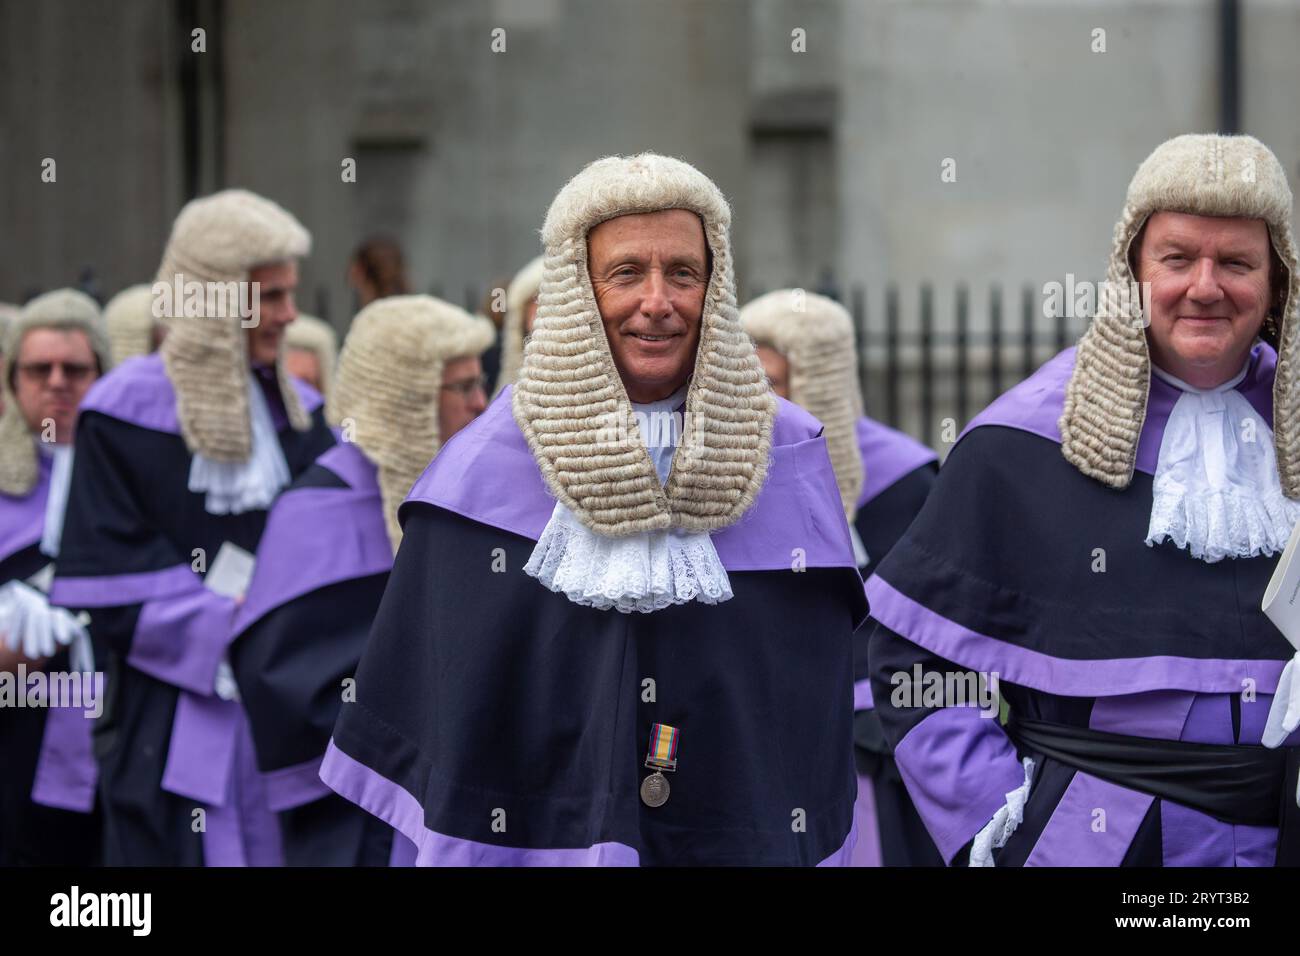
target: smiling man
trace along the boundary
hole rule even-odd
[[[819,422],[769,393],[760,364],[736,316],[727,206],[715,184],[683,161],[649,154],[593,162],[559,192],[542,228],[546,254],[537,316],[518,381],[439,453],[402,507],[403,541],[356,678],[356,700],[343,706],[321,777],[340,794],[389,822],[415,844],[420,865],[555,865],[819,864],[845,862],[852,849],[855,782],[852,760],[852,632],[865,611],[846,522]]]
[[[875,704],[916,807],[945,860],[960,865],[1294,865],[1300,861],[1295,750],[1300,707],[1283,671],[1294,650],[1260,610],[1262,595],[1300,512],[1300,395],[1293,381],[1300,348],[1291,191],[1276,156],[1251,136],[1187,135],[1158,146],[1134,175],[1114,238],[1106,281],[1111,290],[1077,347],[1065,351],[978,415],[955,446],[919,516],[866,585],[875,626],[869,650]],[[999,687],[1010,714],[1005,726],[956,700],[916,702],[906,675],[915,668],[949,677],[972,672]]]

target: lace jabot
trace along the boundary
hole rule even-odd
[[[1213,389],[1198,389],[1152,365],[1153,374],[1181,391],[1163,433],[1153,485],[1153,499],[1146,544],[1151,547],[1168,539],[1197,558],[1212,563],[1227,557],[1240,558],[1281,553],[1300,514],[1300,503],[1284,497],[1278,475],[1271,427],[1236,388],[1246,375],[1250,361],[1235,378]]]
[[[563,594],[574,603],[601,609],[647,613],[692,601],[715,605],[733,597],[728,577],[708,533],[689,533],[671,529],[615,538],[598,534],[585,527],[571,510],[558,501],[523,571],[552,591]],[[675,394],[657,402],[632,405],[639,431],[661,483],[666,483],[682,431],[681,412],[686,393],[685,386]]]

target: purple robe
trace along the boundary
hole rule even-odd
[[[357,701],[344,705],[320,774],[329,787],[391,824],[415,845],[418,865],[690,865],[704,863],[845,863],[854,845],[851,720],[851,636],[865,608],[845,520],[818,422],[784,401],[775,422],[767,481],[749,512],[711,537],[732,583],[734,598],[713,607],[694,602],[645,615],[577,606],[521,571],[556,505],[512,416],[508,390],[443,448],[400,509],[405,536],[357,675]],[[651,721],[681,730],[680,756],[669,802],[656,810],[643,806],[638,796]]]
[[[88,613],[97,666],[108,672],[106,712],[96,724],[99,788],[106,826],[105,861],[111,865],[268,864],[279,861],[279,837],[256,766],[245,713],[239,702],[215,696],[215,674],[229,643],[236,602],[203,586],[203,576],[224,542],[255,552],[267,512],[208,515],[203,495],[187,489],[192,457],[180,432],[174,391],[158,354],[128,359],[92,387],[81,407],[68,505],[52,601]],[[289,429],[271,369],[253,369],[257,382],[267,393],[290,475],[297,475],[334,441],[320,414],[320,399],[308,386],[294,382],[314,422],[306,433]]]
[[[936,706],[917,697],[909,674],[995,673],[1013,717],[1141,737],[1213,744],[1258,745],[1280,672],[1293,650],[1258,608],[1277,558],[1262,557],[1207,564],[1169,544],[1144,545],[1151,503],[1151,478],[1176,390],[1153,377],[1132,485],[1116,491],[1080,474],[1060,453],[1058,425],[1075,352],[1069,348],[989,406],[963,432],[920,515],[866,585],[875,627],[869,647],[875,703],[916,806],[945,861],[964,864],[971,840],[1025,779],[1017,750],[999,723],[972,706]],[[1040,756],[1022,825],[995,857],[996,865],[1271,865],[1277,848],[1277,827],[1231,823]],[[1259,343],[1238,391],[1270,422],[1275,353]]]

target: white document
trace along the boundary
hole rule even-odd
[[[1297,523],[1264,593],[1261,608],[1288,641],[1300,650],[1300,560],[1296,560],[1300,544],[1300,523]]]
[[[245,595],[253,573],[255,558],[253,554],[227,541],[221,546],[204,579],[204,586],[225,597],[236,598]]]

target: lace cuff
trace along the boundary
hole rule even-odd
[[[993,867],[992,849],[1003,847],[1023,820],[1024,808],[1030,792],[1034,763],[1031,758],[1024,758],[1025,783],[1006,795],[1007,801],[997,812],[989,823],[977,833],[973,841],[968,866],[973,867]]]

